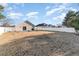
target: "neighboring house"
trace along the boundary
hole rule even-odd
[[[27,21],[24,22],[19,24],[15,26],[14,32],[15,31],[31,31],[34,27],[34,26],[31,22]]]
[[[55,27],[55,25],[43,23],[36,25],[36,27]]]
[[[7,24],[8,25],[0,26],[0,35],[3,33],[7,32],[16,31],[29,31],[33,30],[34,26],[33,24],[28,21],[25,21],[15,26],[11,26]]]

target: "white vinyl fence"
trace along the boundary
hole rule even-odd
[[[13,28],[11,27],[0,27],[0,35],[6,32],[13,31]]]
[[[0,36],[3,32],[4,34],[4,28],[2,27],[0,27]]]
[[[75,29],[73,28],[65,28],[67,27],[58,28],[46,27],[36,27],[33,29],[38,30],[43,30],[54,31],[65,32],[76,33]]]

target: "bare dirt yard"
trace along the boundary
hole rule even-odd
[[[0,55],[3,56],[61,56],[59,55],[64,56],[70,56],[74,55],[72,56],[79,55],[79,36],[72,33],[55,32],[41,31],[33,31],[31,32],[11,32],[5,33],[1,36],[0,37]]]
[[[4,33],[4,34],[0,36],[0,45],[2,45],[10,42],[14,40],[19,39],[26,37],[29,37],[42,35],[51,33],[55,33],[54,32],[50,32],[40,31],[34,31],[30,32],[10,32]]]

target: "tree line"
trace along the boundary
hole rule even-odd
[[[74,28],[79,30],[79,11],[70,11],[72,10],[68,11],[68,12],[64,18],[63,26],[64,25],[68,27],[74,27]]]

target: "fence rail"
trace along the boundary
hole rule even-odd
[[[58,28],[46,27],[36,27],[33,29],[38,30],[42,30],[55,31],[64,32],[68,32],[75,33],[76,32],[74,28]]]

